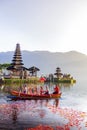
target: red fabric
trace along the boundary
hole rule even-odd
[[[59,87],[57,85],[54,89],[55,92],[59,93]]]

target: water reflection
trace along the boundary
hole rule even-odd
[[[18,109],[16,104],[13,104],[11,109],[12,111],[12,117],[13,123],[16,123],[18,114]]]
[[[55,99],[55,100],[50,101],[52,100],[32,100],[18,101],[9,101],[8,104],[1,104],[0,107],[0,114],[4,115],[3,116],[3,121],[5,117],[6,120],[6,116],[8,118],[9,116],[11,120],[12,119],[15,123],[17,120],[19,115],[21,116],[22,114],[28,112],[28,114],[32,115],[33,117],[36,112],[38,116],[38,117],[42,118],[45,117],[46,113],[47,115],[46,111],[49,103],[51,102],[53,105],[51,105],[57,108],[58,107],[59,99]]]
[[[75,94],[72,90],[73,90],[76,88],[65,84],[62,86],[64,84],[59,84],[61,90],[63,94],[62,93],[62,98],[58,99],[37,100],[29,100],[21,101],[23,100],[17,101],[7,101],[6,95],[10,92],[10,89],[18,90],[19,91],[24,86],[11,86],[13,87],[5,86],[1,86],[0,89],[0,129],[7,130],[30,130],[30,128],[34,129],[35,130],[38,128],[41,130],[41,128],[47,128],[48,125],[49,129],[50,130],[61,130],[59,129],[66,130],[78,130],[76,129],[84,130],[82,129],[86,130],[87,129],[86,125],[87,121],[87,113],[81,110],[83,110],[84,109],[78,110],[78,105],[82,105],[78,102],[78,96],[76,101]],[[54,84],[50,84],[48,87],[51,93],[53,90]],[[38,85],[38,89],[40,86],[41,85]],[[46,86],[47,84],[43,85]],[[71,96],[74,95],[73,97]],[[63,97],[65,96],[66,98]],[[33,87],[33,84],[32,85]]]
[[[59,104],[59,99],[55,99],[54,102],[54,106],[57,108]]]
[[[56,130],[56,128],[65,128],[67,125],[67,128],[71,128],[72,127],[80,129],[81,128],[85,128],[85,122],[83,126],[81,126],[81,125],[85,118],[86,117],[86,113],[84,112],[73,110],[74,109],[64,108],[60,107],[60,104],[61,100],[57,99],[53,99],[55,100],[37,100],[33,101],[35,100],[18,101],[13,101],[8,103],[10,104],[4,104],[0,105],[0,124],[3,120],[4,125],[6,126],[10,125],[10,129],[15,129],[24,130],[26,128],[30,128],[35,127],[41,124],[43,125],[50,126],[54,129]],[[12,125],[13,124],[15,125]]]

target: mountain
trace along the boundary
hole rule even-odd
[[[47,51],[22,51],[21,54],[22,52],[22,56],[23,62],[25,67],[30,68],[31,66],[35,66],[39,68],[40,70],[39,74],[43,74],[46,75],[50,73],[55,73],[57,67],[60,67],[63,74],[64,73],[70,73],[72,76],[77,78],[78,77],[82,75],[83,76],[84,74],[86,78],[87,70],[87,55],[74,51],[66,52],[67,53],[55,52],[55,53]],[[0,64],[5,63],[11,63],[13,58],[14,53],[13,51],[10,51],[6,52],[0,52]]]

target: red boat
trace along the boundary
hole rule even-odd
[[[40,94],[36,95],[26,94],[22,92],[15,91],[11,91],[11,96],[9,96],[10,98],[19,99],[41,99],[54,98],[60,98],[62,93],[56,94],[51,94],[45,95],[47,94],[39,95]]]

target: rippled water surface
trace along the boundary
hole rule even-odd
[[[34,130],[41,129],[41,130],[45,129],[50,130],[87,130],[87,88],[86,81],[84,81],[78,80],[76,84],[72,85],[68,84],[60,84],[60,88],[62,92],[62,97],[59,99],[38,100],[12,101],[7,98],[9,87],[10,86],[1,86],[0,89],[0,130],[32,130],[30,129]],[[53,88],[53,85],[51,84],[47,84],[51,92]],[[11,88],[14,89],[14,88],[15,87]]]

